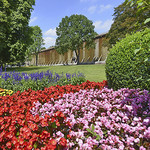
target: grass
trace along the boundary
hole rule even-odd
[[[8,67],[6,71],[10,71],[23,72],[29,73],[38,72],[38,71],[40,72],[50,70],[59,74],[64,73],[71,73],[71,74],[80,72],[84,74],[87,80],[91,81],[100,82],[104,80],[106,80],[105,69],[105,64],[98,64],[94,65],[81,65],[65,66],[37,66],[23,67],[9,68]]]

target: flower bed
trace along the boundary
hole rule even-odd
[[[59,97],[65,93],[76,92],[80,91],[80,89],[94,89],[98,88],[101,89],[106,85],[106,81],[100,83],[90,82],[88,81],[80,85],[72,86],[74,85],[58,86],[53,86],[49,88],[45,88],[44,90],[34,91],[30,89],[21,93],[19,91],[15,93],[11,96],[0,96],[0,149],[30,149],[28,150],[35,149],[39,149],[43,150],[48,149],[62,149],[68,147],[68,143],[71,138],[70,134],[71,130],[71,126],[70,122],[66,120],[66,117],[63,112],[59,111],[55,111],[52,116],[46,115],[42,116],[38,115],[32,115],[31,111],[33,108],[35,102],[39,102],[43,104],[50,101],[52,99],[57,101],[58,97]],[[64,135],[62,138],[62,134]]]
[[[122,150],[126,149],[135,150],[139,149],[142,150],[148,150],[150,147],[149,139],[150,141],[150,95],[148,91],[141,91],[138,89],[122,89],[115,91],[106,88],[107,82],[105,81],[98,83],[86,81],[80,85],[53,86],[49,88],[45,88],[44,90],[34,91],[30,89],[21,93],[19,91],[11,96],[0,96],[0,149],[28,149],[26,150],[37,149],[45,150],[52,149],[66,150],[73,149],[90,150],[94,149],[99,150],[112,150]]]
[[[15,92],[19,91],[24,92],[22,91],[26,90],[30,88],[33,90],[44,90],[45,87],[49,87],[53,85],[65,85],[70,84],[75,85],[80,84],[86,81],[85,78],[85,76],[81,73],[80,72],[71,74],[68,73],[64,74],[63,73],[61,74],[53,73],[53,71],[48,70],[45,72],[39,72],[27,74],[28,73],[12,72],[1,72],[0,70],[0,82],[1,88],[6,89],[7,89],[11,90]]]

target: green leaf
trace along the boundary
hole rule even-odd
[[[94,126],[92,123],[92,131],[94,132],[95,127]]]
[[[53,123],[52,124],[52,128],[56,128],[57,126],[55,122]]]
[[[134,4],[134,2],[133,2],[130,4],[131,8]]]
[[[100,135],[97,135],[97,136],[96,140],[99,141],[101,139]]]
[[[145,62],[149,60],[147,57],[144,61]]]
[[[16,135],[19,136],[19,130]]]
[[[150,18],[147,18],[144,22],[145,25],[146,23],[150,22]]]
[[[37,148],[38,144],[37,146],[37,142],[34,143],[34,148]]]
[[[139,49],[135,49],[134,52],[136,55],[141,49],[140,47]]]
[[[139,3],[138,4],[139,7],[143,5],[143,2],[141,2]]]
[[[91,129],[87,128],[89,129],[85,129],[89,132],[92,133]]]

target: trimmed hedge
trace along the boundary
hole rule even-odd
[[[111,49],[106,62],[106,75],[108,82],[109,89],[110,88],[116,89],[125,88],[138,88],[150,90],[150,29],[146,29],[143,31],[137,32],[131,35],[127,35],[126,38],[125,38],[121,40]]]

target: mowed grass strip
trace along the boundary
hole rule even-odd
[[[48,70],[53,71],[54,74],[55,72],[59,74],[62,74],[63,71],[64,75],[66,73],[71,73],[69,74],[77,73],[79,72],[84,74],[86,79],[87,80],[91,81],[100,82],[104,80],[106,80],[105,69],[105,64],[98,64],[94,65],[74,65],[62,66],[64,65],[60,66],[36,66],[24,67],[8,68],[7,67],[7,71],[25,72],[28,73],[40,72],[44,71],[44,72]]]

